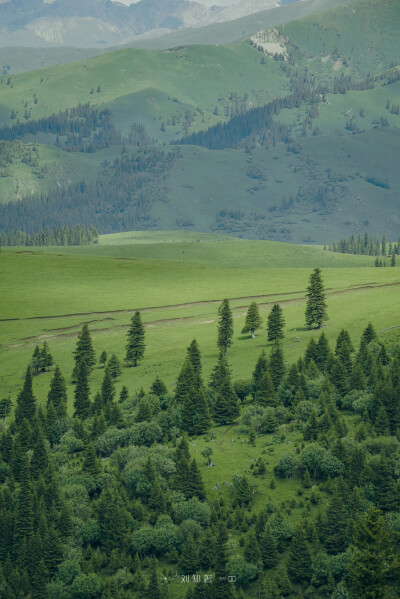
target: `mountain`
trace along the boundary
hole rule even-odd
[[[38,229],[59,224],[94,224],[103,232],[137,229],[182,229],[231,233],[245,237],[294,241],[329,242],[367,227],[397,239],[399,226],[398,205],[400,182],[396,161],[400,151],[400,48],[397,43],[400,27],[398,0],[359,0],[260,32],[234,46],[194,45],[159,51],[127,48],[77,62],[3,78],[0,87],[0,118],[1,160],[0,217],[1,229]]]
[[[217,22],[228,21],[287,3],[287,0],[242,0],[230,7],[206,6],[198,2],[189,0],[142,0],[129,6],[108,0],[52,0],[6,0],[0,3],[0,46],[28,45],[33,46],[63,45],[81,47],[92,47],[118,45],[139,37],[150,32],[156,36],[171,31],[189,27],[205,26]]]

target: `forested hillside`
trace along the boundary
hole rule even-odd
[[[187,46],[165,51],[121,50],[76,63],[5,77],[0,82],[0,121],[2,190],[0,195],[3,230],[33,232],[66,224],[94,224],[102,233],[140,228],[221,231],[250,238],[263,238],[299,242],[327,242],[327,235],[337,238],[362,232],[373,222],[378,234],[398,238],[397,199],[400,185],[395,164],[399,148],[399,12],[396,0],[384,2],[357,1],[255,34],[250,39],[231,46]],[[151,158],[139,177],[144,181],[126,181],[114,176],[116,160],[143,161],[143,146],[149,147],[148,156],[171,155],[164,146],[172,143],[182,148],[155,170]],[[37,153],[33,162],[24,158],[32,149]],[[108,206],[103,195],[113,195]],[[23,157],[20,161],[12,148],[16,148]]]

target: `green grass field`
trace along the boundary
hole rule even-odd
[[[400,322],[397,309],[400,280],[399,268],[373,268],[369,257],[334,254],[320,248],[258,241],[246,241],[218,236],[169,232],[144,233],[140,232],[100,237],[100,246],[73,248],[7,248],[0,253],[1,281],[0,285],[1,315],[0,381],[3,394],[10,393],[14,401],[21,384],[25,369],[36,345],[47,340],[56,363],[62,364],[68,383],[71,406],[74,390],[69,378],[73,365],[72,354],[81,325],[88,321],[98,356],[103,349],[117,354],[123,361],[126,333],[133,311],[141,309],[146,327],[147,347],[144,362],[137,368],[125,368],[117,386],[127,385],[131,392],[142,387],[148,387],[157,375],[164,378],[169,387],[173,384],[190,341],[197,337],[203,355],[205,375],[209,374],[217,359],[216,326],[218,305],[224,297],[230,297],[234,315],[235,335],[229,358],[237,377],[249,377],[261,350],[270,351],[265,330],[260,330],[254,340],[240,333],[248,304],[254,299],[260,304],[260,310],[265,318],[275,300],[281,302],[286,320],[284,350],[287,361],[292,362],[304,351],[310,337],[320,333],[306,330],[304,324],[305,295],[309,275],[313,267],[321,265],[327,291],[329,319],[325,331],[332,344],[340,329],[344,327],[354,334],[356,344],[362,328],[371,320],[384,338],[397,338]],[[52,373],[35,376],[34,384],[38,398],[44,403]],[[92,392],[101,384],[102,370],[98,367],[92,375]]]

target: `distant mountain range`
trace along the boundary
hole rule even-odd
[[[129,6],[118,2],[107,0],[0,0],[0,47],[19,46],[43,47],[50,46],[71,46],[84,48],[125,44],[144,36],[157,36],[183,28],[205,26],[215,23],[223,23],[283,5],[300,1],[298,0],[242,0],[229,6],[206,6],[202,3],[189,0],[141,0]]]

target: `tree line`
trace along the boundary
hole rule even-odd
[[[372,234],[366,231],[363,236],[360,232],[357,237],[353,234],[346,238],[341,239],[339,242],[335,242],[328,246],[324,246],[324,249],[335,252],[364,255],[390,257],[394,255],[399,255],[400,251],[400,237],[398,242],[387,241],[386,235],[383,235],[381,240],[378,235],[373,236]]]
[[[59,227],[52,230],[47,226],[44,231],[30,234],[23,231],[19,231],[6,233],[0,233],[0,246],[72,246],[89,245],[98,243],[98,239],[99,235],[97,229],[91,225],[87,228],[79,224],[77,225]]]

